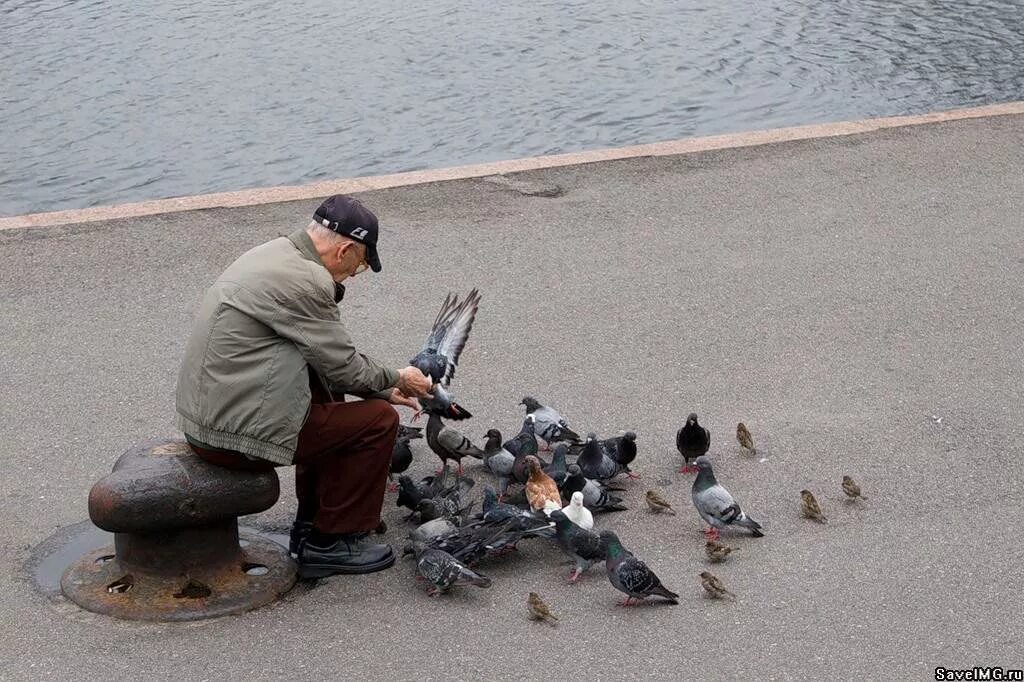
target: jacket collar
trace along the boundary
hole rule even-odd
[[[326,268],[323,263],[311,239],[305,229],[298,229],[286,237],[295,245],[295,246],[305,258]],[[336,282],[334,284],[334,299],[335,303],[340,303],[344,296],[345,292],[345,286]]]
[[[299,229],[286,236],[303,255],[303,257],[325,267],[309,235],[305,229]]]

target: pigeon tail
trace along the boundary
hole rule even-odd
[[[574,443],[577,443],[581,441],[581,437],[575,432],[566,426],[562,426],[560,432],[560,440],[567,441]]]
[[[763,537],[762,526],[748,516],[744,515],[741,519],[737,519],[735,524],[746,528],[751,531],[752,535],[755,537]]]
[[[670,591],[662,585],[659,585],[656,589],[651,590],[651,594],[660,596],[666,598],[670,604],[678,604],[679,595]]]
[[[444,414],[445,417],[452,420],[464,420],[472,417],[471,413],[460,405],[452,401]]]
[[[479,574],[473,573],[472,577],[466,576],[468,582],[475,586],[483,588],[489,588],[492,584],[491,578]]]

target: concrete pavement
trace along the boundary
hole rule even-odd
[[[598,518],[681,595],[680,606],[622,609],[600,566],[570,587],[558,552],[540,543],[524,544],[522,555],[480,567],[496,580],[491,590],[462,589],[443,599],[428,599],[414,583],[410,564],[373,576],[339,578],[247,615],[188,625],[126,623],[88,614],[34,592],[21,567],[33,546],[61,526],[85,519],[88,488],[132,442],[173,433],[173,389],[182,349],[203,289],[244,249],[305,224],[315,200],[0,232],[4,438],[0,442],[0,610],[0,678],[307,679],[653,678],[658,679],[808,678],[931,679],[934,667],[1024,666],[1019,597],[1024,586],[1022,400],[1024,116],[1009,115],[762,146],[530,171],[515,180],[565,190],[559,197],[527,196],[509,185],[470,179],[363,193],[382,220],[384,273],[354,281],[342,309],[359,344],[397,367],[418,347],[446,291],[481,287],[484,301],[455,383],[460,398],[477,416],[463,430],[478,438],[491,426],[514,432],[522,418],[517,401],[528,392],[559,407],[576,426],[606,435],[628,427],[638,432],[640,481],[627,483],[630,511]],[[713,432],[712,453],[720,478],[767,530],[765,539],[727,538],[742,551],[713,570],[740,597],[734,604],[703,599],[696,574],[705,569],[698,522],[673,444],[674,432],[692,409]],[[526,621],[524,602],[530,590],[539,591],[563,620],[557,630]],[[746,422],[769,456],[765,464],[741,455],[732,434],[738,419]],[[641,501],[648,487],[659,487],[681,512],[676,518],[649,516]],[[825,527],[799,518],[799,489],[815,491],[831,520]],[[287,493],[273,510],[249,521],[267,529],[287,526],[295,506]],[[838,485],[845,472],[860,480],[868,502],[845,504]],[[389,539],[399,544],[406,529],[388,496]],[[435,458],[420,446],[415,471],[432,470]]]

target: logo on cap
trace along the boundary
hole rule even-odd
[[[367,234],[367,229],[360,227],[356,227],[351,229],[350,236],[362,241]]]

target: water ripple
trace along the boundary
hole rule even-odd
[[[334,1],[311,0],[300,7],[263,0],[139,0],[129,3],[22,0],[0,4],[0,216],[162,197],[426,168],[812,122],[917,112],[1024,98],[1024,4],[1016,0],[829,0],[742,1],[640,0],[626,6],[610,0],[542,0],[532,3],[401,2],[349,3],[343,17]]]

